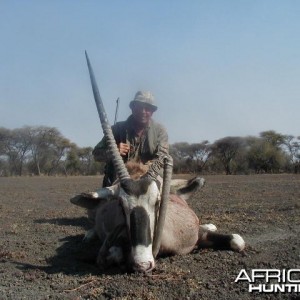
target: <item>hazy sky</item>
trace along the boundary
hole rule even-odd
[[[54,0],[44,1],[27,1],[0,0],[0,127],[17,128],[27,125],[44,125],[58,128],[63,135],[80,146],[94,146],[103,135],[92,93],[84,52],[88,52],[109,118],[113,123],[116,99],[120,96],[119,120],[125,120],[130,113],[128,105],[137,90],[151,90],[160,109],[154,114],[155,119],[164,124],[168,131],[171,143],[183,141],[191,143],[206,140],[213,141],[228,136],[258,136],[261,131],[272,130],[285,134],[300,135],[300,1],[279,0],[207,0],[181,1],[177,0],[97,1]]]

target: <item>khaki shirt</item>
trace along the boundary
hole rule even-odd
[[[150,165],[147,175],[151,176],[152,178],[156,179],[158,175],[162,176],[163,170],[164,158],[168,153],[169,149],[167,132],[163,126],[151,119],[149,125],[146,129],[141,137],[137,137],[134,130],[133,119],[131,115],[126,121],[119,122],[112,126],[112,130],[117,144],[122,143],[126,143],[130,146],[130,150],[127,156],[123,158],[124,162],[131,161],[141,162],[141,163]],[[110,158],[107,149],[105,138],[103,138],[96,146],[93,151],[94,158],[98,161],[106,161],[107,163],[105,170],[105,174],[109,179],[111,183],[117,178]]]

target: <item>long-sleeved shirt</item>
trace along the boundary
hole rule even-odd
[[[136,133],[134,129],[133,117],[131,116],[125,121],[119,122],[112,126],[112,130],[117,144],[122,143],[127,143],[130,147],[128,154],[123,159],[125,163],[128,161],[133,161],[140,162],[144,164],[149,164],[147,175],[155,179],[156,179],[158,175],[162,176],[164,158],[168,153],[169,149],[167,132],[163,126],[151,119],[149,124],[140,137]],[[98,161],[106,161],[107,163],[105,170],[105,175],[111,184],[116,178],[115,171],[108,153],[105,138],[103,138],[96,146],[93,151],[94,158]]]

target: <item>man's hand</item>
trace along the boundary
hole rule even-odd
[[[128,153],[130,149],[130,146],[128,144],[124,143],[120,143],[118,146],[119,152],[121,156],[126,156]]]

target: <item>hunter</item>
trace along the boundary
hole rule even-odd
[[[148,176],[155,180],[160,188],[162,177],[164,158],[168,153],[169,148],[167,132],[163,126],[152,119],[152,115],[158,109],[154,102],[154,97],[150,92],[138,91],[129,105],[131,109],[132,113],[126,121],[118,122],[111,127],[120,153],[125,163],[131,162],[135,162],[147,167],[147,171],[143,178]],[[96,146],[93,151],[94,160],[101,162],[105,161],[106,164],[104,172],[103,187],[110,186],[117,179],[111,159],[107,150],[105,138],[103,138]]]

